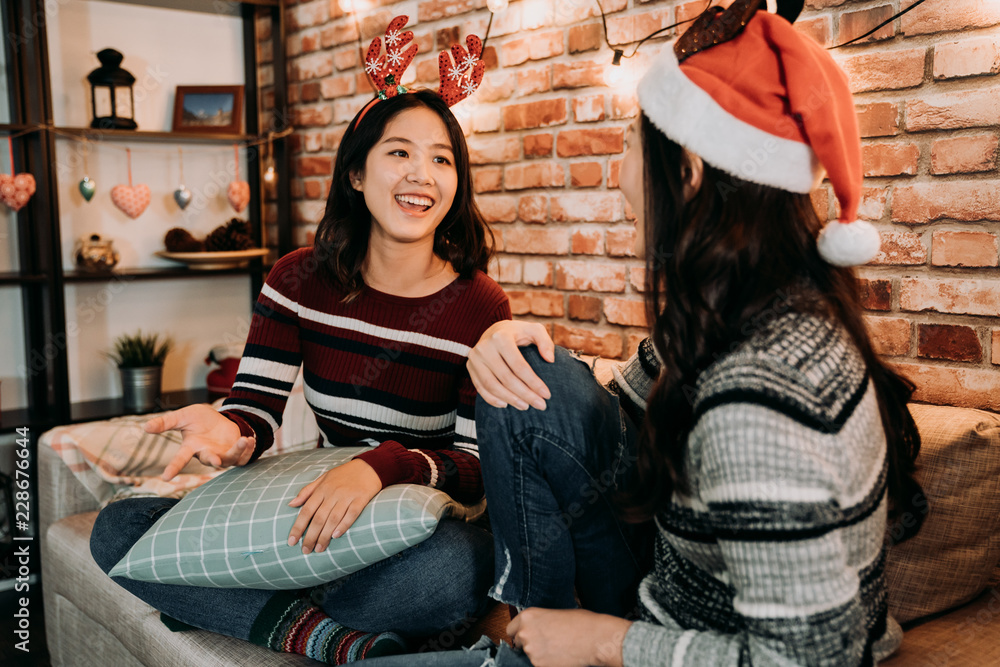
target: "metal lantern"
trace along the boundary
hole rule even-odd
[[[92,111],[93,119],[90,127],[98,129],[119,129],[134,130],[138,127],[134,119],[134,103],[133,86],[136,80],[131,73],[120,67],[123,57],[121,53],[113,49],[107,48],[97,53],[101,66],[91,72],[87,77],[91,87]]]

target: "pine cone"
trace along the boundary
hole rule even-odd
[[[195,238],[186,230],[182,228],[172,228],[165,235],[164,243],[168,252],[200,252],[205,250],[204,244]]]
[[[209,234],[205,241],[205,249],[209,251],[236,251],[254,248],[255,244],[249,235],[249,223],[234,217],[230,222],[218,227]]]

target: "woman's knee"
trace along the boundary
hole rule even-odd
[[[137,541],[141,538],[163,513],[175,504],[176,500],[157,498],[141,498],[117,501],[106,506],[98,515],[91,533],[90,548],[92,556],[100,568],[106,572],[111,570]]]

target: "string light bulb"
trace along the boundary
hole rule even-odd
[[[509,0],[487,0],[487,7],[491,13],[496,13],[502,11],[508,8]]]
[[[605,67],[604,74],[604,79],[605,85],[611,88],[617,88],[623,83],[626,77],[625,70],[621,63],[623,51],[619,49],[615,49],[613,59],[611,63]]]
[[[262,178],[265,183],[269,186],[275,185],[277,181],[277,173],[275,167],[273,153],[273,133],[269,133],[266,148],[265,171]]]

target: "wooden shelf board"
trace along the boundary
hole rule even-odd
[[[173,279],[178,278],[208,278],[220,276],[249,275],[264,271],[267,267],[255,268],[252,263],[247,267],[209,270],[190,269],[185,267],[169,268],[146,268],[126,269],[109,273],[96,273],[77,271],[66,271],[63,277],[67,283],[120,281]]]
[[[40,283],[45,281],[45,275],[27,274],[23,274],[19,272],[0,272],[0,286],[5,286],[20,285],[30,283]]]
[[[95,141],[168,142],[203,143],[220,144],[245,143],[259,138],[252,135],[234,135],[194,132],[172,132],[133,130],[106,130],[77,127],[55,127],[54,132],[75,136],[83,137]]]

